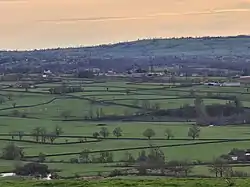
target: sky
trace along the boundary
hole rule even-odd
[[[135,40],[145,38],[158,38],[190,36],[223,36],[245,34],[250,34],[250,0],[0,0],[0,49],[19,49],[17,50],[48,48],[84,46]]]

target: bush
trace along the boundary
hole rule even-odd
[[[35,163],[28,163],[23,166],[19,167],[16,168],[14,172],[15,173],[18,175],[25,176],[37,176],[41,175],[43,177],[47,176],[50,172],[47,165],[43,164]]]
[[[248,177],[249,176],[247,172],[239,171],[234,171],[231,173],[231,177]]]
[[[109,178],[110,177],[122,176],[123,175],[121,171],[116,169],[110,172],[112,173],[109,174]]]
[[[3,148],[2,153],[2,158],[8,160],[19,160],[24,157],[24,153],[22,148],[19,147],[12,143],[11,143],[7,145]]]
[[[17,110],[13,110],[11,113],[12,116],[16,117],[20,116],[20,112]]]
[[[27,113],[22,113],[21,116],[23,118],[27,118]]]
[[[70,163],[79,163],[78,159],[76,158],[71,158],[70,161]]]

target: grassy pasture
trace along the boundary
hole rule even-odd
[[[227,187],[228,185],[224,179],[182,179],[181,178],[175,179],[163,179],[156,177],[150,177],[146,179],[144,178],[138,179],[134,179],[130,177],[129,179],[125,178],[121,179],[115,179],[109,180],[111,179],[95,180],[78,180],[74,181],[72,180],[48,181],[42,181],[22,180],[24,181],[18,180],[11,181],[5,180],[1,180],[0,183],[2,187],[17,187],[15,186],[22,187],[36,187],[38,186],[43,187],[47,186],[62,187],[94,187],[98,186],[107,187],[114,187],[112,186],[123,187],[128,186],[139,187],[143,186],[152,187],[158,186],[159,187],[163,187],[167,186],[172,187],[214,187],[214,186],[219,187]],[[234,182],[238,187],[244,187],[248,185],[250,181],[247,179],[235,179]]]
[[[138,109],[123,105],[133,105],[135,100],[139,100],[140,103],[146,100],[152,104],[159,103],[162,108],[177,108],[186,104],[193,105],[195,99],[189,98],[182,98],[190,94],[191,89],[198,90],[196,92],[205,96],[207,91],[216,93],[225,92],[233,95],[236,91],[243,101],[243,106],[250,106],[250,102],[246,101],[249,97],[244,88],[208,88],[204,86],[198,86],[194,88],[163,88],[169,84],[129,84],[125,82],[110,82],[101,83],[83,83],[85,92],[68,94],[79,97],[71,98],[61,95],[50,95],[47,90],[52,86],[58,86],[62,83],[43,84],[39,84],[40,88],[31,90],[28,92],[19,89],[9,89],[1,90],[0,93],[5,100],[0,106],[0,114],[1,118],[0,123],[1,130],[0,134],[8,133],[14,131],[23,131],[28,134],[36,127],[45,127],[49,133],[54,129],[56,125],[62,127],[65,135],[72,135],[91,136],[95,132],[99,132],[101,127],[97,124],[104,123],[110,132],[110,136],[115,138],[112,134],[113,129],[120,126],[124,132],[122,138],[146,138],[142,135],[145,129],[152,128],[157,134],[150,140],[130,140],[118,139],[104,140],[100,142],[76,144],[48,145],[17,141],[17,136],[15,144],[24,148],[25,155],[37,155],[41,152],[46,154],[69,153],[76,153],[86,149],[93,151],[122,148],[131,148],[130,152],[136,157],[140,150],[131,149],[151,145],[160,146],[191,143],[197,141],[185,140],[166,140],[163,132],[167,129],[171,129],[176,139],[188,139],[187,133],[191,123],[177,122],[126,122],[118,121],[114,122],[108,121],[102,122],[78,121],[62,121],[63,117],[60,115],[64,111],[69,111],[72,119],[79,118],[83,119],[92,109],[94,113],[101,108],[106,115],[124,115],[125,111],[132,113],[137,112]],[[250,141],[230,142],[207,144],[205,140],[199,141],[205,143],[204,144],[162,148],[168,160],[176,159],[181,160],[185,159],[192,160],[211,161],[212,159],[228,152],[233,148],[246,149],[250,148]],[[200,138],[205,139],[250,139],[250,129],[248,125],[240,125],[236,126],[214,127],[202,127]],[[105,164],[80,164],[53,163],[49,164],[52,168],[62,168],[62,174],[65,176],[77,173],[86,175],[95,174],[99,171],[103,171],[114,169],[105,167]],[[5,171],[14,166],[14,162],[8,161],[0,160],[0,171]],[[68,156],[60,156],[48,157],[47,160],[63,161],[69,161],[70,158],[77,157],[77,155],[70,155]],[[205,104],[227,103],[227,100],[212,99],[204,99]],[[23,118],[12,116],[7,116],[16,110],[26,114],[27,118]],[[75,138],[58,138],[54,143],[64,143],[66,139],[70,142],[79,141]],[[114,152],[114,157],[117,161],[123,158],[125,151]],[[208,174],[208,170],[204,167],[196,167],[194,172]],[[0,140],[0,148],[3,148],[10,141],[6,140]],[[104,101],[104,103],[91,103],[88,99],[94,98],[99,101]],[[23,140],[33,140],[33,137],[24,137]],[[75,81],[71,84],[78,85],[81,81]],[[8,94],[12,94],[12,99],[8,100]],[[106,101],[113,102],[113,104],[105,104]],[[130,89],[130,93],[126,94],[126,89]],[[16,108],[13,108],[13,103],[16,103]],[[1,138],[11,138],[10,137],[0,137]]]

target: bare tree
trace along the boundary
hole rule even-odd
[[[16,102],[15,102],[13,103],[12,104],[13,108],[16,108]]]
[[[80,153],[80,154],[79,158],[81,163],[89,163],[90,161],[90,156],[89,152],[91,152],[87,149],[86,149],[84,150]]]
[[[19,140],[22,140],[23,136],[24,136],[24,132],[22,131],[18,131],[18,134]]]
[[[53,144],[57,137],[57,134],[54,132],[47,134],[46,137],[49,141]]]
[[[190,138],[191,136],[193,140],[199,137],[200,135],[200,131],[201,131],[199,127],[197,125],[193,125],[193,126],[189,128],[188,135]]]
[[[93,135],[94,138],[97,138],[101,135],[97,132],[94,132]]]
[[[215,158],[210,166],[209,164],[209,170],[210,172],[215,174],[216,177],[221,176],[219,177],[223,177],[223,175],[228,173],[231,169],[231,168],[227,163],[226,161],[220,158],[216,158],[216,160]]]
[[[66,111],[62,111],[61,115],[66,121],[71,115],[71,111],[67,110]]]
[[[61,136],[59,135],[63,134],[63,129],[59,126],[57,124],[54,130],[54,134],[56,134],[56,136]]]
[[[47,132],[46,128],[42,127],[40,132],[41,140],[44,144],[45,143],[47,138]]]
[[[118,138],[122,136],[122,129],[119,127],[115,128],[113,131],[113,135],[117,137]]]
[[[107,128],[106,127],[102,127],[99,133],[103,138],[105,138],[109,136],[109,132]]]
[[[35,139],[37,143],[38,141],[39,143],[39,139],[41,134],[41,127],[37,127],[33,129],[31,133]]]

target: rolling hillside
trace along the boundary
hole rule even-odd
[[[63,65],[72,66],[66,68],[71,69],[79,67],[96,67],[115,68],[116,64],[122,65],[123,69],[125,65],[130,66],[135,63],[141,64],[145,64],[150,61],[152,57],[154,58],[153,63],[157,64],[176,63],[189,63],[204,64],[222,62],[229,63],[227,62],[248,63],[250,60],[250,36],[232,36],[230,37],[181,38],[179,39],[150,39],[106,45],[88,47],[57,49],[38,50],[30,51],[4,51],[0,52],[0,64],[2,64],[0,68],[16,68],[20,69],[20,66],[24,67],[26,64],[29,69],[32,66],[40,67],[44,68],[48,66],[51,68],[51,66]]]

